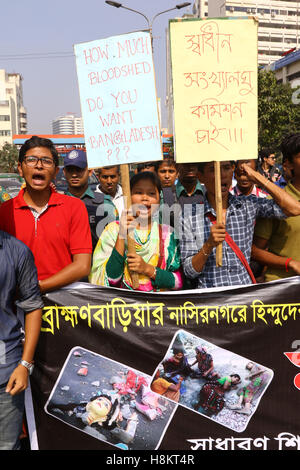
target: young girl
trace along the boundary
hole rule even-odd
[[[92,268],[89,279],[91,283],[99,285],[120,287],[132,289],[131,271],[139,274],[139,290],[146,291],[152,291],[176,289],[182,288],[183,279],[180,267],[180,258],[178,244],[173,232],[169,226],[160,224],[158,220],[158,211],[160,199],[160,183],[156,175],[152,172],[142,172],[133,176],[130,183],[132,205],[131,210],[123,213],[120,221],[113,222],[107,225],[100,238],[94,252]],[[136,253],[127,254],[127,236],[128,230],[135,242]]]

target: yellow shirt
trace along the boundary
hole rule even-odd
[[[151,386],[152,391],[153,391],[161,395],[162,395],[167,391],[171,384],[171,383],[166,380],[162,378],[155,379]]]
[[[300,262],[300,245],[298,242],[300,235],[300,216],[299,216],[282,219],[258,219],[255,228],[255,235],[268,240],[268,246],[270,252],[279,256],[287,258],[291,258]],[[280,268],[268,267],[266,273],[265,278],[267,282],[274,280],[290,277],[295,275],[294,271],[286,272],[285,268]],[[300,201],[300,192],[290,183],[283,189],[289,194],[297,200]]]

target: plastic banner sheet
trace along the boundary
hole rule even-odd
[[[181,291],[172,293],[147,293],[111,288],[97,287],[82,283],[46,295],[41,335],[36,356],[36,365],[31,382],[36,433],[39,449],[158,451],[177,450],[195,452],[218,450],[300,450],[299,404],[300,400],[300,310],[299,277],[294,277],[280,281],[235,288]]]

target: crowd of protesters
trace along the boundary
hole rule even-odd
[[[64,158],[64,174],[69,188],[63,195],[53,183],[59,170],[59,156],[51,140],[34,136],[25,142],[19,152],[18,170],[25,184],[16,197],[10,199],[5,195],[5,202],[0,203],[0,261],[1,265],[0,346],[0,414],[1,430],[0,449],[17,448],[24,403],[24,390],[33,367],[33,359],[41,323],[42,295],[77,281],[88,282],[98,285],[133,289],[132,274],[138,275],[138,289],[145,291],[172,290],[242,285],[281,278],[300,274],[300,255],[296,241],[300,227],[300,133],[286,138],[282,144],[282,170],[276,166],[275,150],[267,149],[261,152],[258,160],[225,161],[220,163],[221,176],[222,220],[216,220],[215,167],[213,162],[177,164],[170,157],[158,162],[148,162],[138,165],[130,181],[131,207],[125,204],[118,165],[90,170],[84,150],[74,149]],[[25,312],[25,345],[22,345],[21,321],[16,312],[16,305]],[[89,185],[89,176],[93,170],[100,182],[93,191]],[[222,245],[222,264],[218,267],[216,261],[216,247]],[[135,252],[128,251],[128,236],[134,239]]]

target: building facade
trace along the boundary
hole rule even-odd
[[[241,16],[255,16],[258,20],[258,61],[259,65],[268,65],[277,60],[293,48],[298,49],[300,41],[299,35],[300,5],[300,1],[280,0],[249,0],[245,1],[229,0],[195,0],[194,7],[194,15],[200,17],[207,17],[230,16],[234,17]]]
[[[76,115],[75,114],[67,113],[66,115],[62,116],[59,117],[52,121],[52,128],[53,134],[75,135],[82,134],[83,134],[83,122],[81,117],[76,117]]]
[[[300,50],[296,50],[288,55],[265,67],[265,70],[270,70],[274,72],[278,82],[285,84],[289,82],[292,88],[297,88],[297,100],[300,93]],[[299,100],[298,102],[293,104],[299,104]]]
[[[287,52],[293,51],[297,52],[300,46],[299,29],[300,23],[300,1],[262,0],[250,0],[244,1],[230,0],[194,0],[193,9],[193,16],[201,18],[251,16],[258,18],[258,62],[259,66],[268,67],[276,71],[276,78],[284,82],[298,79],[297,83],[298,87],[300,77],[299,68],[300,61],[290,60],[290,55],[294,56],[294,53],[288,55],[289,59],[288,64],[290,68],[284,67],[287,63],[285,59]],[[166,90],[166,102],[169,133],[173,133],[173,94],[168,32],[167,30],[167,49]],[[276,61],[276,69],[273,68]],[[297,60],[300,55],[297,53]],[[283,68],[280,62],[284,63]]]
[[[23,104],[23,97],[22,76],[17,73],[7,73],[4,69],[0,69],[0,148],[2,148],[5,143],[13,144],[13,134],[27,134],[27,114],[26,109]]]

